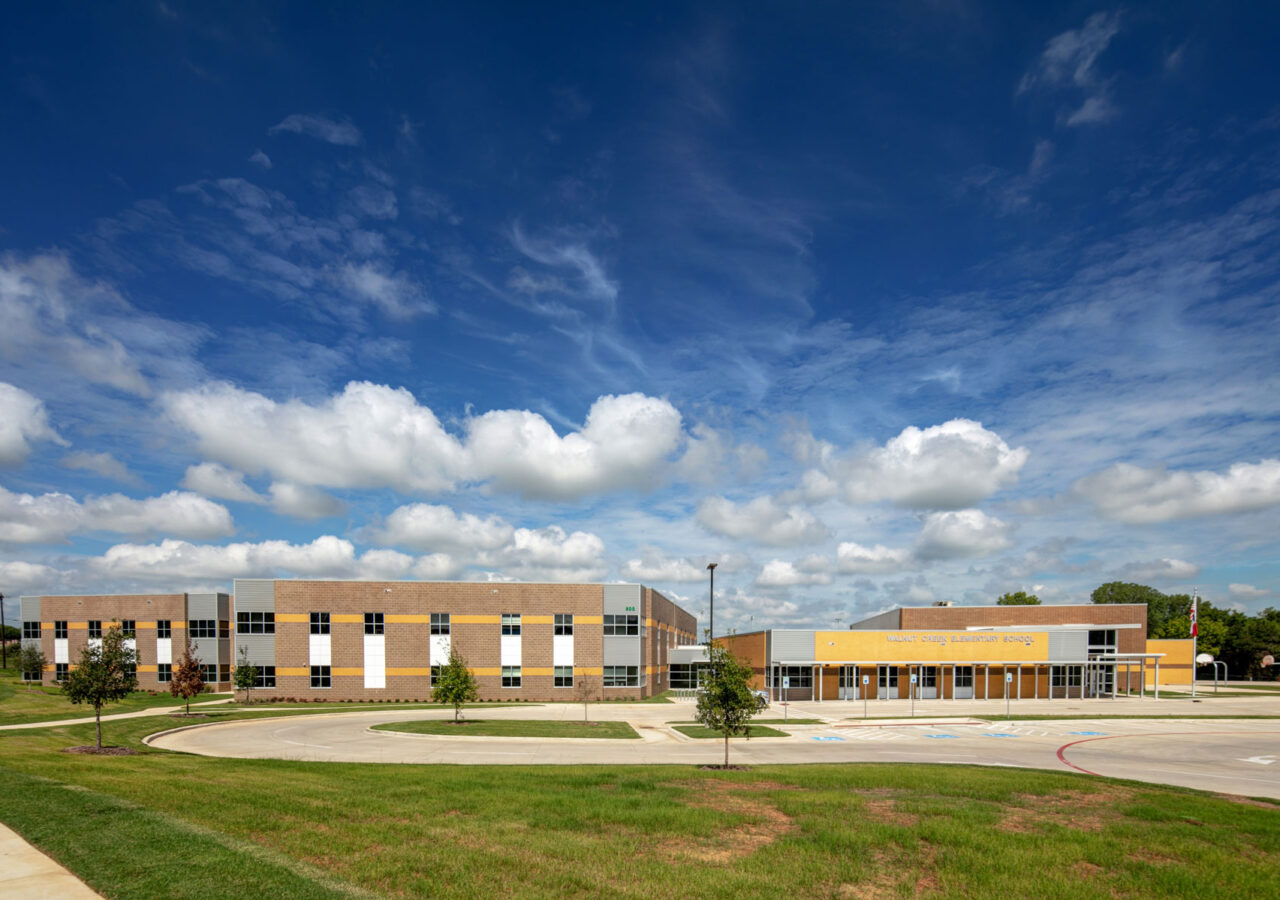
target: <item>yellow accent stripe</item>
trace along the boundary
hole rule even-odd
[[[185,621],[171,621],[171,628],[176,629],[186,629],[187,626]]]
[[[453,615],[450,621],[455,624],[498,624],[501,618],[497,615]]]
[[[135,629],[140,630],[144,629],[153,630],[156,628],[156,622],[144,622],[135,622]]]
[[[603,625],[603,616],[575,616],[575,624],[596,625]]]
[[[655,621],[651,618],[645,618],[645,626],[651,628],[655,626]]]
[[[277,613],[274,620],[278,623],[291,623],[298,624],[309,623],[309,613]]]
[[[588,676],[602,676],[603,672],[603,667],[576,667],[574,671],[575,675]]]
[[[469,667],[470,673],[476,676],[499,676],[502,670],[498,667],[489,667],[473,668]]]
[[[336,676],[363,676],[365,670],[360,667],[333,667],[331,670],[331,675]]]
[[[68,628],[71,630],[87,630],[88,625],[87,621],[83,622],[75,622],[73,621],[68,623]]]
[[[42,622],[41,624],[42,630],[53,630],[55,627],[53,622]]]
[[[137,672],[150,673],[154,673],[158,671],[158,667],[155,665],[138,665],[136,669]]]
[[[385,621],[389,624],[430,624],[430,615],[389,614],[385,616]]]
[[[430,667],[390,667],[386,669],[387,676],[430,676]]]
[[[309,669],[306,667],[277,667],[277,677],[292,676],[309,676]]]
[[[551,676],[553,673],[553,668],[533,667],[522,667],[522,675],[533,676]]]
[[[364,621],[363,613],[359,614],[331,614],[331,623],[355,623],[362,624]]]

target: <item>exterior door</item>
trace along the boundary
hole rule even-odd
[[[936,699],[938,695],[938,667],[932,666],[921,666],[920,671],[919,682],[920,692],[917,697],[920,699]]]
[[[972,699],[974,695],[974,666],[956,666],[954,672],[954,686],[953,699]]]
[[[878,666],[878,699],[898,699],[898,666]]]
[[[838,698],[841,700],[852,700],[857,699],[857,689],[856,668],[853,666],[840,666],[839,673]]]

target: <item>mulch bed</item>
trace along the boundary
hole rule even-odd
[[[744,765],[731,765],[726,766],[724,765],[702,765],[697,768],[702,770],[717,771],[750,771],[752,767]]]
[[[168,717],[175,718],[208,718],[207,714],[193,713],[195,714],[177,713],[170,713]]]
[[[63,752],[78,754],[113,756],[118,756],[137,755],[139,752],[131,748],[118,746],[105,746],[100,749],[94,745],[75,746],[74,747],[64,748]]]

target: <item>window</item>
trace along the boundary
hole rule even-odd
[[[124,638],[136,638],[136,620],[123,620],[120,624]]]
[[[331,687],[331,666],[310,666],[310,687],[318,689],[326,689]]]
[[[507,688],[518,688],[522,686],[521,670],[521,666],[502,666],[502,687]]]
[[[217,624],[216,620],[191,620],[189,623],[189,636],[192,638],[217,638]]]
[[[521,635],[521,618],[519,614],[502,614],[501,619],[501,635]]]
[[[202,681],[208,684],[216,684],[218,680],[217,664],[205,664],[200,667]]]
[[[275,666],[256,666],[256,675],[254,685],[255,688],[272,688],[276,687],[276,671]]]
[[[171,620],[157,620],[157,639],[166,639],[171,638]]]
[[[23,621],[23,631],[22,636],[24,640],[37,640],[41,638],[41,623],[38,621]]]
[[[669,668],[669,684],[672,689],[692,689],[697,687],[706,665],[700,664],[671,664]]]
[[[275,634],[274,612],[237,612],[237,633],[242,634]]]
[[[55,681],[62,681],[66,679],[68,675],[68,664],[64,663],[55,663]]]
[[[768,670],[770,679],[776,675],[778,679],[777,684],[780,688],[783,683],[780,678],[788,678],[789,689],[802,688],[812,688],[812,669],[807,666],[785,666],[781,667],[770,666]],[[771,679],[767,686],[772,687],[775,683]],[[896,679],[896,667],[893,671]]]
[[[440,665],[434,665],[430,667],[430,686],[435,687],[443,667]]]
[[[554,635],[573,635],[573,618],[572,614],[554,614]]]
[[[310,634],[317,634],[326,635],[330,634],[330,613],[326,612],[312,612],[310,615]]]
[[[364,633],[367,635],[380,635],[384,634],[384,617],[383,613],[370,613],[366,612],[364,615]]]
[[[554,669],[554,687],[559,688],[569,688],[573,687],[573,666],[556,666]]]
[[[603,670],[603,687],[634,687],[639,686],[639,666],[605,666]]]
[[[137,670],[136,664],[129,664],[124,667],[127,676],[136,680]]]
[[[221,664],[219,667],[220,678],[219,676],[218,681],[222,682],[231,682],[231,666],[228,664]]]
[[[100,639],[102,636],[102,625],[101,620],[90,620],[88,623],[88,638],[93,639]]]
[[[219,635],[221,638],[226,639],[230,637],[230,622],[225,620],[219,622]]]
[[[960,688],[972,688],[974,683],[974,670],[972,666],[957,666],[954,671],[954,679],[955,687]]]
[[[603,634],[607,636],[639,635],[638,615],[603,615]]]
[[[160,683],[170,683],[172,680],[172,668],[171,664],[166,664],[162,663],[157,665],[157,681]]]
[[[1056,665],[1051,667],[1052,686],[1056,688],[1061,687],[1072,687],[1079,688],[1082,684],[1082,666],[1070,666]]]
[[[67,621],[63,620],[56,620],[54,624],[55,635],[55,639],[67,639]]]
[[[450,614],[432,613],[430,616],[430,635],[448,635],[451,633]]]

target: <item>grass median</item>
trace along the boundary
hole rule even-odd
[[[0,775],[9,787],[0,818],[108,897],[443,895],[480,898],[498,895],[667,897],[677,885],[681,896],[1027,896],[1062,898],[1188,896],[1210,885],[1219,896],[1268,896],[1280,865],[1280,805],[1234,801],[1191,791],[1035,770],[886,764],[769,766],[728,773],[683,766],[423,766],[214,759],[150,749],[139,738],[170,723],[137,719],[114,722],[107,739],[139,751],[135,756],[83,757],[59,752],[90,740],[92,724],[0,733]],[[246,714],[226,711],[209,717],[231,721]]]
[[[724,736],[722,732],[708,728],[699,724],[688,724],[686,725],[674,725],[672,729],[689,737],[697,739],[716,739],[723,740]],[[748,726],[750,738],[766,738],[789,737],[787,733],[764,725],[752,724]]]
[[[430,735],[459,736],[553,738],[624,739],[639,739],[640,735],[626,722],[585,722],[554,720],[494,720],[468,719],[456,723],[451,720],[416,721],[387,723],[373,726],[374,730]]]

